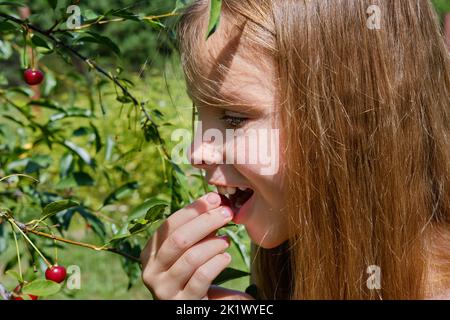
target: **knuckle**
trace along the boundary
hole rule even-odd
[[[193,251],[188,251],[184,256],[184,260],[187,265],[191,266],[196,265],[198,260],[199,260],[199,255]]]
[[[142,272],[141,276],[142,280],[146,286],[153,287],[153,276],[149,269],[150,268],[145,268]]]
[[[204,267],[201,267],[197,269],[196,276],[197,281],[198,281],[203,283],[212,281],[210,274],[208,271],[208,269]]]
[[[169,238],[170,242],[170,243],[175,249],[179,250],[183,250],[187,248],[188,244],[188,240],[182,235],[174,232]]]

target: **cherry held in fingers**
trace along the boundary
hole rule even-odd
[[[31,69],[26,69],[24,72],[24,76],[25,82],[29,85],[36,85],[40,84],[43,80],[44,78],[44,74],[39,70],[29,68]]]
[[[62,266],[54,265],[54,266],[47,268],[46,273],[45,271],[45,276],[47,280],[50,280],[55,282],[60,283],[64,281],[66,277],[66,269]]]
[[[221,206],[224,206],[231,207],[232,205],[231,201],[225,196],[221,194],[219,194],[219,195],[221,199]]]

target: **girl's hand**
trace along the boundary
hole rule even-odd
[[[213,300],[255,300],[252,296],[246,293],[229,289],[224,288],[217,286],[213,285],[209,287],[208,295],[208,299]]]
[[[209,193],[182,209],[173,214],[164,222],[150,239],[142,252],[140,257],[143,268],[142,277],[145,284],[156,299],[208,299],[208,292],[212,282],[231,261],[231,256],[224,251],[230,246],[227,238],[214,236],[217,230],[232,220],[234,214],[230,208],[221,206],[221,197],[216,193]]]

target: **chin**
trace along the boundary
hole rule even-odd
[[[288,238],[286,237],[275,234],[254,232],[256,231],[252,229],[251,225],[250,227],[246,226],[246,229],[249,236],[252,242],[257,245],[265,249],[272,249],[284,243]]]

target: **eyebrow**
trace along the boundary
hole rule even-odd
[[[206,106],[211,107],[224,109],[236,112],[248,112],[255,113],[259,114],[264,113],[264,108],[269,106],[261,104],[258,107],[258,103],[250,103],[248,98],[243,97],[241,93],[224,93],[222,92],[213,97],[208,96],[201,102],[193,98],[194,104],[198,107],[202,107]]]

